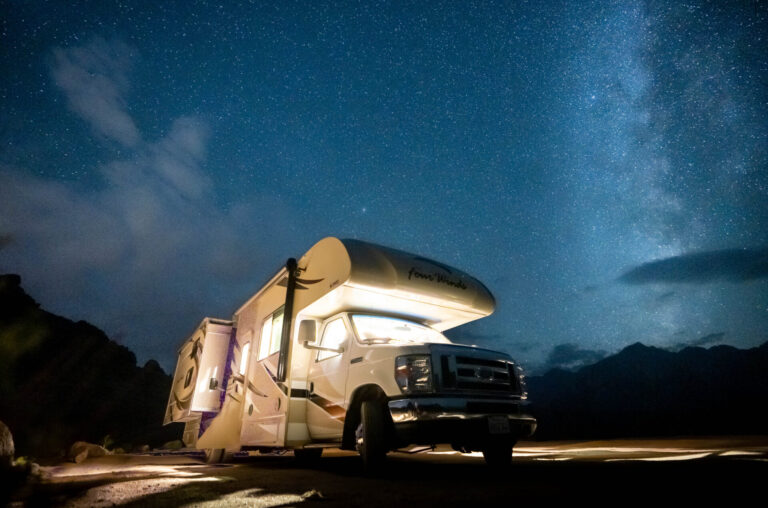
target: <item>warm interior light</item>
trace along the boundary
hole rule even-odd
[[[250,341],[243,347],[239,371],[240,375],[245,375],[248,360],[250,352]]]
[[[401,319],[381,316],[354,314],[352,319],[361,341],[365,342],[400,343],[404,344],[413,343],[451,343],[446,337],[434,329]]]
[[[261,339],[260,342],[258,359],[260,360],[267,357],[269,354],[269,347],[270,339],[272,332],[272,318],[271,316],[265,320],[262,327]]]

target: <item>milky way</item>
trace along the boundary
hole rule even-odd
[[[0,1],[0,271],[20,273],[25,287],[48,309],[75,319],[87,319],[135,351],[141,361],[155,356],[169,369],[176,345],[204,315],[228,316],[290,256],[299,256],[324,235],[359,238],[417,253],[462,268],[485,282],[499,301],[495,315],[452,332],[457,340],[508,350],[532,368],[592,361],[636,341],[667,348],[724,343],[748,348],[768,339],[768,281],[765,256],[768,234],[768,14],[765,1],[731,2],[348,2],[344,7],[323,2],[258,2],[254,4],[166,2],[138,7],[110,2],[42,4]],[[756,277],[722,276],[702,258],[736,270],[753,269]]]

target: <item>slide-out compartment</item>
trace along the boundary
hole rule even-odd
[[[228,361],[231,349],[232,321],[205,318],[194,332],[184,343],[179,350],[177,363],[165,417],[164,423],[198,421],[203,412],[212,413],[220,411],[226,380]]]

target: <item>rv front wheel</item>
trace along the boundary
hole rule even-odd
[[[513,452],[514,442],[507,440],[500,440],[487,443],[482,452],[485,460],[488,465],[495,468],[502,468],[510,466]]]
[[[385,459],[387,451],[383,407],[378,401],[370,400],[362,402],[361,409],[361,422],[356,431],[356,449],[360,454],[365,468],[369,470],[374,469],[382,464]]]

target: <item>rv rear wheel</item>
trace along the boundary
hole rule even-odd
[[[229,457],[224,448],[217,448],[213,449],[205,449],[205,462],[211,464],[215,464],[225,462]]]
[[[386,431],[384,419],[384,414],[382,406],[378,401],[370,400],[362,402],[361,409],[361,422],[356,431],[356,449],[360,454],[365,468],[369,470],[379,467],[384,461],[387,453],[386,438]]]

